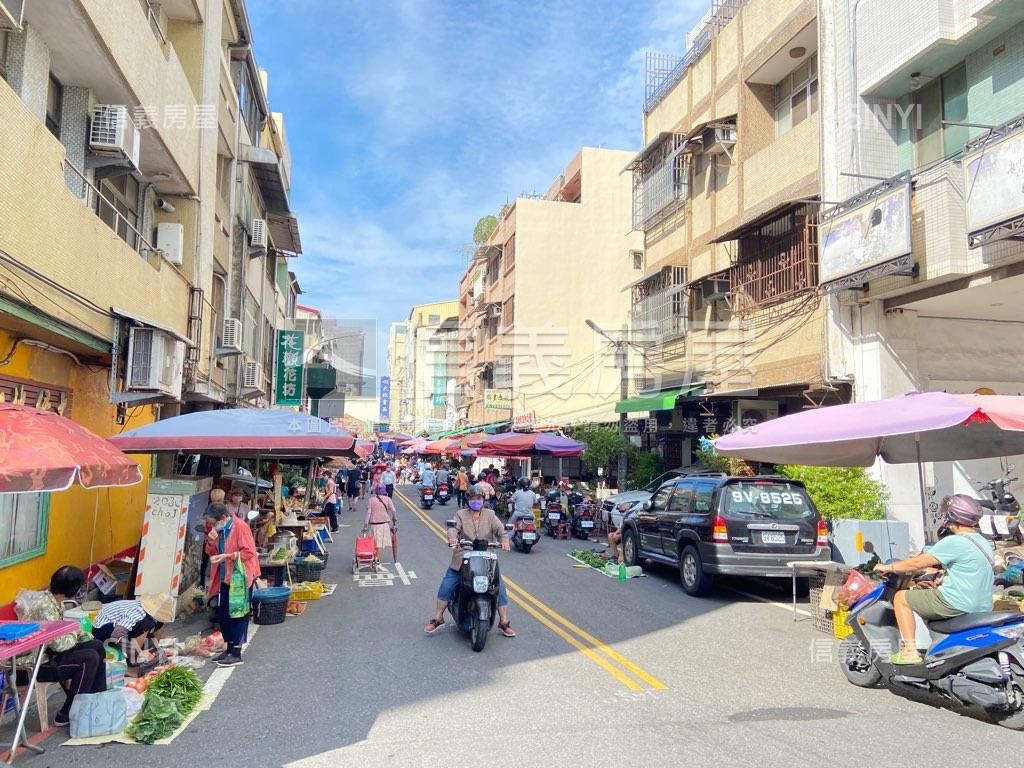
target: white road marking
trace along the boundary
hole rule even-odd
[[[794,608],[791,603],[787,603],[775,601],[744,591],[732,587],[728,587],[731,591],[754,600],[776,607],[791,613],[795,612],[797,614],[806,617],[813,617],[812,613],[806,610],[799,608]]]

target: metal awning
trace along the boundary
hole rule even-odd
[[[730,114],[697,124],[689,129],[686,133],[687,141],[693,141],[697,140],[704,130],[710,127],[717,128],[736,127],[736,114]]]
[[[663,390],[655,394],[622,400],[615,404],[615,413],[629,413],[673,410],[678,397],[692,395],[704,388],[704,382],[678,388]]]
[[[244,144],[240,145],[239,160],[250,164],[267,208],[268,212],[287,214],[291,212],[288,194],[280,161],[275,151],[271,149]]]
[[[187,344],[192,344],[191,339],[187,336],[168,326],[154,321],[132,312],[115,307],[111,307],[111,312],[118,316],[135,322],[141,325],[153,328],[162,331]]]
[[[736,240],[747,232],[762,225],[788,209],[801,205],[805,197],[788,198],[763,210],[752,209],[744,217],[739,224],[712,239],[712,243],[722,243]]]
[[[665,131],[660,133],[637,154],[623,170],[623,172],[635,170],[669,137],[677,133],[673,131]]]
[[[275,249],[292,256],[300,255],[302,251],[297,218],[292,214],[267,213],[267,221],[271,239]]]
[[[678,265],[666,264],[651,271],[645,274],[641,277],[627,284],[620,292],[625,292],[631,289],[637,285],[646,281],[658,275],[665,270]]]

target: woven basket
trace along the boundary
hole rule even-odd
[[[284,623],[288,604],[288,597],[284,599],[270,600],[254,600],[252,604],[253,608],[253,620],[255,624],[262,625],[270,625]]]

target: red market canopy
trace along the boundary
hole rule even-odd
[[[436,455],[445,454],[456,441],[451,438],[444,438],[437,440],[428,442],[424,444],[419,452],[426,454]]]
[[[580,456],[586,448],[586,444],[560,435],[545,432],[523,433],[511,432],[489,436],[480,442],[477,453],[478,457],[491,457],[522,458],[545,455],[559,457],[569,457]]]
[[[291,411],[253,408],[242,408],[194,412],[159,421],[121,434],[110,439],[111,443],[127,453],[200,453],[241,458],[256,457],[308,458],[352,454],[356,441],[353,435],[317,417]]]
[[[139,465],[104,439],[71,420],[51,411],[46,411],[27,406],[4,403],[0,405],[0,493],[61,491],[76,483],[86,488],[96,488],[134,485],[143,479]]]

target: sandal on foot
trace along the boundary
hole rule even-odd
[[[505,637],[511,638],[516,637],[516,632],[512,628],[510,623],[502,624],[499,623],[499,629]]]
[[[890,663],[894,665],[914,665],[922,663],[923,659],[919,653],[901,650],[890,657]]]
[[[444,621],[432,618],[427,624],[424,629],[425,634],[431,634],[435,633],[438,629],[444,625]]]

